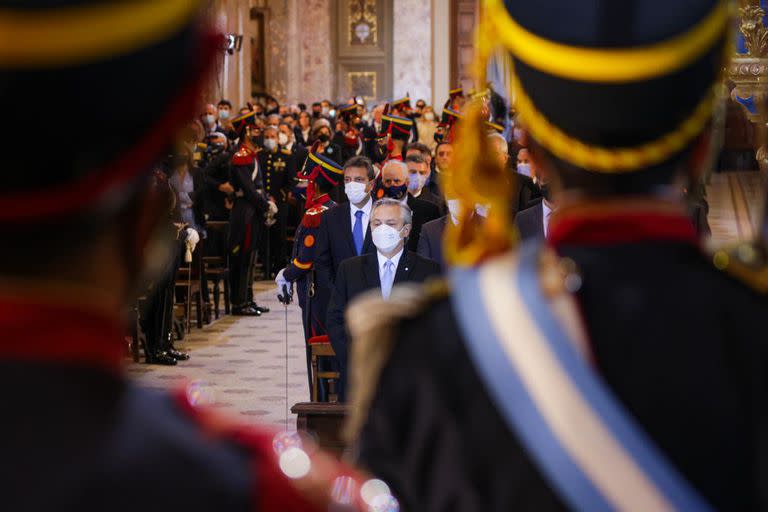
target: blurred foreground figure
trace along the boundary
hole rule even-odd
[[[518,250],[490,258],[474,267],[454,267],[448,285],[394,290],[388,302],[367,299],[350,307],[347,320],[353,335],[353,418],[350,429],[357,433],[359,457],[366,468],[390,482],[404,509],[421,511],[600,510],[766,510],[766,435],[765,324],[768,312],[765,296],[749,287],[764,267],[744,271],[736,278],[724,253],[714,259],[703,254],[679,191],[681,182],[697,183],[708,140],[714,88],[726,63],[730,2],[649,0],[638,2],[555,0],[546,3],[490,0],[484,4],[492,37],[480,45],[503,45],[515,64],[511,84],[535,164],[548,170],[558,207],[549,224],[546,243],[535,238]]]
[[[124,324],[121,316],[145,279],[166,264],[175,233],[169,233],[167,190],[153,185],[151,169],[172,143],[174,130],[188,120],[218,43],[198,13],[200,3],[188,0],[73,2],[45,0],[22,10],[16,0],[0,2],[0,21],[4,36],[0,45],[0,103],[9,111],[14,129],[32,133],[37,122],[49,113],[49,101],[23,111],[13,108],[21,99],[45,97],[76,112],[89,112],[86,143],[78,130],[64,131],[43,149],[26,137],[6,148],[7,166],[0,177],[0,229],[3,234],[0,295],[0,384],[5,391],[0,437],[0,492],[3,511],[100,510],[108,511],[232,510],[285,511],[328,510],[331,503],[347,503],[355,511],[362,502],[393,502],[382,481],[357,485],[352,474],[321,454],[313,454],[294,433],[282,435],[229,423],[197,406],[209,396],[204,385],[191,385],[176,397],[137,388],[123,376]],[[122,101],[115,109],[93,109],[116,98]]]

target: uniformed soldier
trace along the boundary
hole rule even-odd
[[[327,290],[317,290],[314,270],[315,248],[317,234],[323,214],[336,204],[328,193],[343,180],[343,169],[332,160],[311,152],[300,177],[308,181],[306,210],[300,225],[297,230],[289,265],[278,273],[276,282],[281,293],[284,286],[291,287],[296,282],[299,304],[302,310],[302,317],[306,344],[307,366],[308,376],[311,380],[311,352],[309,344],[309,338],[326,334],[325,323],[325,314],[328,308],[329,294]],[[310,381],[310,392],[312,386]]]
[[[355,474],[322,454],[313,454],[296,435],[276,435],[268,429],[235,424],[199,406],[206,389],[193,385],[174,395],[140,388],[125,375],[125,327],[123,315],[154,266],[162,266],[175,233],[168,233],[168,195],[150,187],[151,171],[175,138],[176,129],[192,115],[222,40],[210,32],[199,1],[126,2],[117,0],[40,2],[22,8],[17,0],[1,0],[0,17],[4,36],[0,42],[0,103],[14,128],[30,133],[51,108],[47,102],[31,102],[23,109],[15,108],[21,98],[43,98],[88,113],[89,144],[83,144],[81,130],[62,131],[43,148],[29,137],[3,145],[6,163],[24,171],[1,173],[0,228],[5,242],[0,257],[0,383],[5,390],[0,445],[3,456],[0,481],[3,511],[267,511],[324,512],[349,502],[354,510],[369,510],[378,501],[392,501],[381,484],[358,482]],[[92,109],[93,102],[101,104],[121,97],[121,109]],[[362,490],[380,490],[375,498]]]
[[[476,107],[465,115],[457,147],[456,190],[471,204],[484,196],[493,204],[480,232],[447,236],[454,261],[482,263],[454,268],[448,283],[395,291],[387,303],[370,297],[350,307],[346,317],[352,334],[353,418],[349,428],[358,441],[359,460],[376,475],[390,480],[404,510],[508,511],[513,510],[768,510],[765,320],[767,316],[765,245],[708,257],[701,249],[678,189],[681,180],[697,182],[707,147],[714,89],[727,62],[730,2],[718,0],[628,2],[571,0],[508,2],[486,1],[479,50],[481,58],[502,43],[515,66],[510,80],[533,157],[551,173],[559,208],[549,223],[547,247],[536,241],[515,251],[503,251],[509,241],[503,227],[509,186],[491,160]]]
[[[397,160],[404,161],[405,155],[403,151],[405,146],[410,139],[414,123],[412,119],[388,114],[382,115],[382,133],[387,136],[386,142],[387,156],[384,160]]]
[[[230,169],[231,184],[235,191],[233,205],[230,217],[229,239],[228,243],[230,258],[230,289],[233,314],[243,316],[259,316],[270,309],[260,307],[253,301],[254,261],[260,238],[264,234],[266,218],[270,215],[274,216],[277,211],[276,205],[265,193],[257,155],[261,151],[254,146],[252,128],[255,124],[255,113],[251,112],[231,120],[233,125],[240,135],[240,144],[232,159]]]
[[[296,173],[291,152],[280,145],[278,141],[279,135],[278,129],[270,125],[263,130],[263,149],[258,154],[258,162],[263,174],[262,178],[266,194],[277,207],[277,211],[268,221],[267,231],[261,242],[261,259],[268,276],[285,265],[288,255],[287,242],[287,224],[288,206],[286,202],[294,184]]]
[[[414,112],[409,94],[408,92],[405,97],[392,101],[389,105],[390,107],[389,112],[392,116],[410,119],[412,123],[410,127],[410,132],[409,137],[405,142],[407,143],[419,140],[419,136],[417,126],[415,122]]]
[[[342,162],[346,162],[350,158],[354,156],[363,154],[364,149],[364,145],[361,131],[362,125],[360,117],[358,113],[358,106],[353,99],[346,104],[337,106],[337,129],[333,141],[342,148]]]

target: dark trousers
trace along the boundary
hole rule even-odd
[[[267,228],[266,236],[262,237],[259,253],[259,259],[264,266],[267,279],[271,279],[273,275],[286,266],[288,259],[287,226],[289,211],[289,205],[284,202],[278,204],[278,211],[275,217],[276,222],[271,227]]]
[[[171,340],[173,325],[173,309],[175,281],[178,269],[176,264],[177,258],[173,256],[172,260],[174,264],[167,269],[164,276],[156,282],[147,302],[147,306],[142,315],[142,325],[146,338],[146,347],[148,352],[153,355],[172,348]]]
[[[233,306],[238,307],[248,305],[253,298],[252,284],[253,286],[253,272],[255,252],[250,250],[245,252],[239,251],[235,254],[230,255],[230,284],[231,302]]]

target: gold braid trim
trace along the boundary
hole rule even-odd
[[[686,147],[701,133],[711,117],[717,96],[715,87],[710,88],[690,116],[671,132],[655,140],[637,147],[611,148],[589,145],[567,134],[547,119],[545,115],[538,110],[514,73],[510,79],[516,100],[515,105],[525,127],[538,142],[557,157],[587,170],[603,173],[620,173],[631,172],[661,163]]]

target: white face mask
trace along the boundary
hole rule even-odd
[[[460,212],[460,204],[461,204],[459,199],[451,199],[446,201],[449,212],[451,216],[458,219]]]
[[[475,210],[478,215],[487,219],[488,215],[489,206],[484,204],[476,204],[475,206]]]
[[[428,121],[434,121],[435,117],[435,114],[431,111],[424,114],[424,118]]]
[[[530,164],[526,163],[519,163],[517,166],[517,172],[520,174],[530,177],[531,175],[531,171]]]
[[[288,144],[289,140],[287,134],[280,132],[278,136],[278,140],[279,144],[284,146]]]
[[[385,224],[382,224],[374,229],[372,233],[372,241],[379,251],[383,253],[391,252],[400,242],[402,238],[399,231],[392,227]]]
[[[344,189],[345,189],[345,193],[352,204],[358,204],[364,201],[368,195],[366,191],[366,185],[362,183],[354,182],[350,182],[345,184]]]
[[[212,114],[208,114],[204,116],[204,121],[205,121],[207,125],[212,126],[215,122],[215,116]]]
[[[278,142],[273,139],[264,139],[263,143],[265,148],[269,151],[274,151],[277,147],[277,143]]]
[[[330,109],[327,107],[321,107],[321,114],[324,116],[328,116],[330,112]]]
[[[415,192],[421,190],[424,186],[426,182],[426,176],[419,173],[411,173],[409,176],[409,182],[408,187],[410,191]]]

